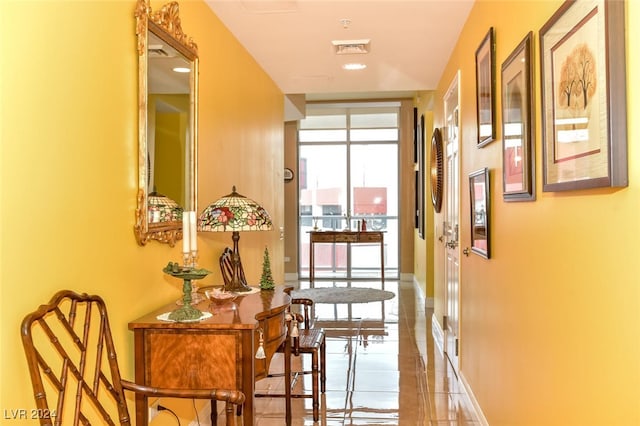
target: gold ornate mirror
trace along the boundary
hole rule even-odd
[[[168,3],[156,12],[152,11],[148,0],[138,0],[135,13],[139,61],[139,185],[134,231],[138,244],[144,245],[151,239],[173,246],[182,236],[182,211],[196,211],[197,99],[198,75],[198,60],[197,47],[193,40],[182,31],[177,2]]]

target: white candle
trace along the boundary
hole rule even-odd
[[[190,222],[190,248],[191,252],[196,252],[197,250],[197,224],[196,213],[195,211],[191,211],[189,212]]]
[[[189,253],[190,247],[190,228],[189,224],[190,218],[189,212],[185,211],[183,213],[182,220],[183,242],[183,253]]]

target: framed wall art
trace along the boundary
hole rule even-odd
[[[622,187],[628,185],[627,159],[627,148],[624,2],[612,0],[571,0],[564,3],[560,7],[540,30],[541,77],[542,85],[543,161],[543,191],[557,191],[605,187]]]
[[[533,100],[533,33],[529,32],[504,62],[501,67],[502,97],[502,140],[503,162],[503,200],[508,201],[514,201],[535,200],[535,181],[534,177],[535,165]]]
[[[477,147],[482,147],[494,140],[496,136],[495,109],[495,43],[494,28],[491,27],[478,48],[475,53],[476,73],[476,93],[477,115]]]
[[[469,174],[470,204],[471,234],[471,251],[487,259],[490,259],[490,176],[488,168],[484,168]]]
[[[413,138],[414,158],[414,163],[418,163],[418,108],[414,106],[413,113]]]
[[[421,239],[425,239],[425,186],[426,179],[425,162],[425,149],[426,149],[424,141],[425,123],[425,117],[423,113],[420,117],[418,127],[418,165],[419,179],[417,187],[418,193],[418,234]]]

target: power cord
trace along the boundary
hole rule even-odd
[[[196,418],[197,424],[199,426],[200,426],[199,416],[198,411],[196,405],[196,400],[194,399],[192,399],[193,406]]]
[[[179,418],[176,413],[172,410],[168,408],[161,405],[158,405],[157,408],[158,412],[163,411],[167,411],[173,415],[175,417],[178,424],[178,426],[182,425],[181,424]]]

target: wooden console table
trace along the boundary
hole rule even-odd
[[[137,383],[151,386],[181,389],[239,389],[245,393],[246,399],[243,410],[244,426],[254,426],[254,381],[266,377],[271,359],[279,346],[287,337],[285,313],[291,299],[279,286],[273,291],[256,293],[238,297],[234,302],[236,309],[230,303],[222,306],[212,305],[207,299],[195,306],[202,311],[213,312],[213,317],[198,322],[188,323],[177,323],[158,320],[156,316],[173,310],[177,307],[175,303],[165,306],[129,323],[129,329],[134,331],[135,357],[135,378]],[[148,398],[136,394],[136,425],[148,424]],[[255,355],[258,348],[259,329],[263,330],[266,359],[256,359]],[[290,398],[286,398],[288,414],[290,411]],[[290,363],[285,362],[285,372],[290,369]],[[290,393],[290,386],[285,385],[285,392]],[[285,352],[285,360],[290,360],[289,354]],[[290,352],[290,345],[285,345],[286,351]]]
[[[346,230],[342,231],[310,231],[310,253],[309,278],[312,283],[315,275],[314,246],[317,243],[345,243],[350,244],[379,243],[380,247],[380,259],[381,279],[384,283],[384,233],[381,231],[355,231]]]

